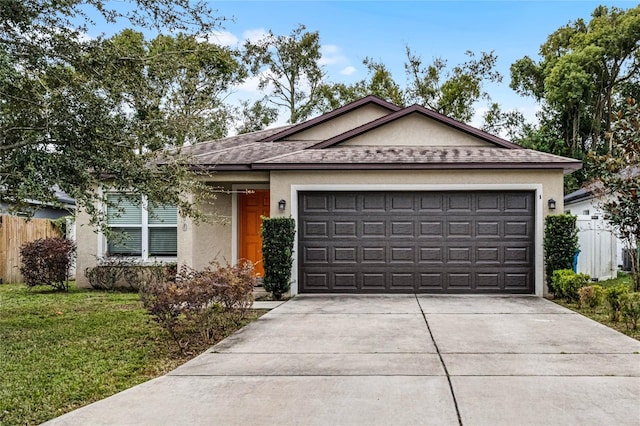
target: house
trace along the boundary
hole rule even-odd
[[[244,258],[260,263],[260,215],[293,216],[297,225],[291,293],[498,293],[543,294],[542,232],[544,216],[551,213],[549,199],[562,200],[564,175],[582,167],[580,161],[527,149],[417,105],[402,108],[372,96],[367,97],[300,124],[197,144],[186,149],[196,168],[209,171],[209,182],[224,189],[213,206],[201,206],[207,212],[227,219],[216,223],[195,225],[189,218],[180,218],[167,206],[164,223],[150,218],[155,215],[134,207],[108,225],[129,232],[131,244],[110,244],[104,237],[87,226],[78,227],[79,272],[92,265],[109,251],[132,255],[143,261],[170,260],[201,269],[214,259],[233,261]],[[88,225],[87,215],[79,214],[78,221]],[[86,285],[85,277],[78,277],[79,285]],[[557,211],[563,211],[562,203],[558,202]]]
[[[39,219],[58,219],[65,217],[74,216],[76,208],[75,200],[56,186],[53,189],[53,194],[57,201],[57,204],[45,203],[33,200],[28,202],[30,211],[18,212],[10,212],[10,206],[5,203],[0,203],[0,215],[12,215],[29,217]]]
[[[576,225],[578,230],[579,246],[580,252],[577,257],[576,272],[588,274],[592,279],[598,281],[617,277],[618,267],[623,265],[624,258],[623,253],[624,244],[617,236],[614,229],[609,222],[605,220],[605,215],[592,192],[587,189],[579,189],[569,194],[564,197],[564,212],[577,216]]]

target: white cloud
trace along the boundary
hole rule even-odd
[[[349,65],[341,70],[340,73],[342,75],[348,75],[346,76],[352,75],[357,71],[355,67]]]
[[[248,78],[241,84],[235,87],[237,90],[253,94],[260,94],[261,92],[259,89],[260,75],[256,75]]]
[[[245,30],[242,35],[243,39],[243,40],[252,42],[254,43],[262,39],[268,35],[268,32],[263,28],[256,28],[258,29],[253,29]]]
[[[330,65],[347,63],[348,61],[346,57],[341,54],[341,48],[336,45],[327,44],[329,45],[323,45],[320,47],[321,59],[317,62],[321,65]]]
[[[208,41],[214,43],[218,45],[229,47],[236,46],[239,41],[238,37],[232,33],[227,31],[214,31],[207,35]]]
[[[337,54],[339,53],[341,49],[336,45],[327,44],[321,46],[321,53],[324,55]]]

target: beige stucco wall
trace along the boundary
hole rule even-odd
[[[215,200],[205,204],[199,203],[198,208],[207,216],[207,221],[196,224],[190,218],[180,218],[178,226],[178,265],[185,265],[197,269],[203,269],[212,261],[216,260],[222,262],[226,260],[231,261],[231,236],[232,196],[230,184],[223,184],[220,188],[230,192],[221,192],[217,194]]]
[[[473,146],[480,147],[493,145],[457,130],[417,113],[414,113],[341,143],[342,146],[357,145],[380,146],[401,145],[436,146]]]
[[[291,137],[284,140],[303,140],[320,141],[325,140],[372,121],[392,112],[377,105],[370,104],[336,117],[325,123],[316,126],[291,136]]]
[[[291,185],[337,185],[341,184],[364,185],[374,185],[379,186],[379,190],[385,190],[387,185],[445,185],[441,190],[447,190],[446,186],[474,184],[479,185],[512,185],[541,184],[544,209],[543,215],[549,214],[546,202],[549,198],[555,199],[557,204],[556,210],[551,213],[563,213],[563,173],[559,170],[450,170],[412,170],[410,171],[325,171],[303,172],[274,171],[271,175],[271,215],[276,216],[287,216],[291,214]],[[284,198],[287,202],[287,209],[281,213],[273,202]]]
[[[77,248],[76,271],[76,285],[79,287],[90,287],[84,273],[85,269],[95,266],[97,262],[98,240],[98,235],[95,227],[89,224],[90,216],[82,209],[78,209],[76,217],[76,236]]]

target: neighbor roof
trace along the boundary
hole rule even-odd
[[[368,96],[333,111],[302,123],[235,136],[185,147],[182,152],[192,156],[193,167],[208,170],[245,170],[364,169],[509,169],[561,169],[568,173],[582,167],[581,161],[523,148],[513,143],[442,115],[418,105],[402,108],[373,96]],[[344,142],[411,115],[418,114],[426,119],[430,119],[487,143],[487,147],[453,146],[418,146],[398,145],[380,146],[340,145]],[[388,113],[365,124],[323,141],[311,140],[291,140],[293,135],[316,126],[331,126],[331,120],[355,110],[371,104],[379,106]]]

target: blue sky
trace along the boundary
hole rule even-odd
[[[404,82],[405,48],[407,44],[428,63],[435,57],[447,59],[452,65],[465,60],[464,52],[470,50],[475,52],[494,51],[498,57],[498,69],[504,76],[503,83],[486,87],[493,99],[506,109],[519,109],[528,117],[533,118],[536,108],[534,100],[521,97],[509,88],[509,68],[512,63],[526,55],[537,58],[539,48],[548,35],[564,24],[579,18],[589,19],[590,14],[599,4],[612,5],[625,9],[635,7],[638,2],[628,1],[605,2],[585,1],[469,1],[338,1],[330,2],[308,1],[220,1],[211,4],[221,15],[235,20],[225,22],[218,40],[229,43],[260,35],[270,29],[276,34],[287,34],[301,22],[311,31],[319,31],[324,53],[323,59],[330,81],[352,82],[364,78],[366,73],[361,60],[367,56],[385,63],[399,82]],[[249,95],[255,86],[250,81],[237,96]],[[485,103],[480,103],[476,109],[481,113]],[[480,124],[477,117],[473,124]]]

